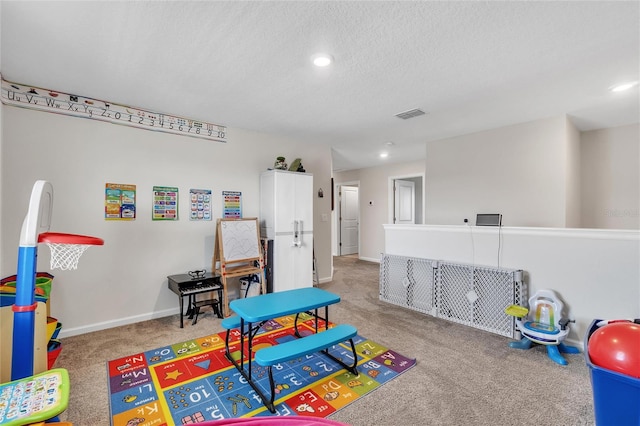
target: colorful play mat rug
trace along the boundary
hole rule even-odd
[[[276,413],[272,414],[262,403],[259,397],[238,371],[225,357],[225,332],[216,334],[136,354],[107,362],[110,400],[111,422],[112,426],[139,425],[181,425],[228,418],[267,416],[307,416],[326,417],[376,389],[414,366],[416,362],[382,345],[358,335],[354,339],[358,356],[358,376],[354,376],[328,357],[318,353],[289,361],[273,368],[276,387]],[[254,350],[293,339],[293,316],[286,316],[265,323],[254,339]],[[252,377],[269,396],[269,382],[267,369],[252,362]],[[331,347],[329,352],[342,360],[353,359],[349,342]],[[311,333],[313,329],[311,316],[302,313],[298,326],[302,334]],[[239,357],[239,333],[233,329],[230,340],[232,356]]]

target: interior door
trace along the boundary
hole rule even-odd
[[[341,186],[340,191],[340,242],[339,247],[341,255],[353,254],[358,253],[358,218],[359,214],[358,187],[352,186]]]
[[[399,180],[394,180],[394,223],[399,224],[415,224],[415,184],[413,181]]]

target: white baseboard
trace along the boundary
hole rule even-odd
[[[102,322],[74,328],[64,328],[60,331],[59,338],[71,337],[74,336],[107,329],[140,322],[179,314],[179,308],[172,308],[166,310],[122,318],[115,320]]]
[[[360,260],[372,262],[376,263],[380,263],[380,259],[378,258],[377,258],[359,257]]]
[[[567,338],[564,342],[567,345],[574,346],[580,349],[582,353],[583,355],[584,353],[585,348],[584,347],[584,343],[583,341],[579,341]]]

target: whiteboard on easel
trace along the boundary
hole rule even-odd
[[[228,263],[250,259],[255,259],[261,257],[259,245],[258,222],[256,218],[250,219],[219,220],[219,230],[223,253],[225,262]]]

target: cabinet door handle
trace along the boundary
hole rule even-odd
[[[300,232],[300,221],[298,220],[294,220],[294,225],[293,246],[296,247],[301,247]]]

